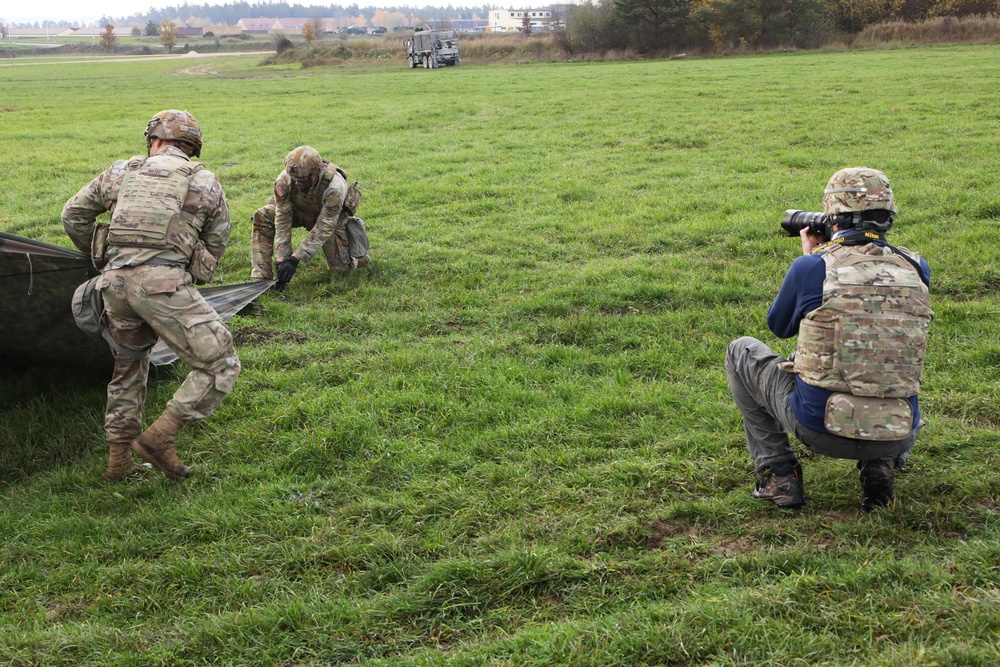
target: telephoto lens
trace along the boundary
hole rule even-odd
[[[813,212],[798,210],[786,210],[786,218],[781,221],[781,227],[786,230],[789,236],[799,236],[800,230],[807,228],[814,234],[825,234],[827,217],[825,213],[819,212]]]

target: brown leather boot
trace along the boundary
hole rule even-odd
[[[184,422],[178,413],[168,407],[155,422],[146,429],[131,445],[132,449],[144,460],[150,463],[171,480],[175,481],[180,478],[187,478],[190,474],[190,469],[179,460],[175,446],[175,439]]]
[[[114,483],[122,480],[133,473],[142,470],[142,467],[137,464],[134,460],[131,453],[131,442],[119,442],[117,443],[110,443],[110,449],[108,465],[106,472],[104,476],[106,481],[110,483]]]

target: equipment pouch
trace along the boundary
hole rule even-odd
[[[361,192],[357,180],[349,185],[347,192],[344,198],[343,207],[348,213],[348,214],[353,216],[357,210],[362,198]]]
[[[106,256],[110,226],[108,223],[96,223],[91,241],[91,260],[95,268],[101,272],[107,261]]]
[[[913,411],[909,401],[901,398],[885,398],[856,396],[845,393],[833,393],[827,400],[824,417],[824,425],[829,433],[848,438],[872,441],[892,441],[904,439],[910,434],[913,424]]]
[[[96,337],[100,337],[104,328],[102,321],[104,310],[103,294],[96,287],[96,283],[102,276],[96,276],[80,285],[74,292],[71,303],[71,310],[78,328],[87,334]]]
[[[124,356],[135,359],[140,359],[148,355],[148,350],[135,351],[124,347],[114,340],[104,321],[104,304],[102,292],[98,287],[98,282],[103,276],[99,275],[81,284],[74,292],[71,303],[71,310],[77,327],[88,335],[103,338],[113,350]]]
[[[348,250],[351,257],[357,258],[366,256],[370,246],[367,232],[363,219],[353,216],[346,221],[346,230],[348,238]]]
[[[203,285],[209,283],[214,275],[218,260],[206,248],[203,243],[199,241],[195,246],[192,253],[187,270],[191,275],[196,285]]]

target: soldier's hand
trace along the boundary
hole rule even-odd
[[[299,262],[298,258],[293,255],[276,265],[276,272],[277,282],[275,286],[276,291],[283,291],[294,275],[297,269]]]
[[[818,235],[813,232],[807,227],[801,229],[799,233],[802,243],[802,249],[803,255],[809,255],[818,246],[826,242],[828,240],[822,235]]]

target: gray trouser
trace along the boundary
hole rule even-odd
[[[795,389],[795,375],[779,370],[779,364],[787,360],[759,341],[750,337],[744,337],[732,342],[728,347],[725,364],[730,391],[743,417],[744,428],[749,449],[756,470],[760,471],[777,462],[795,459],[796,455],[790,445],[788,434],[793,434],[813,452],[824,455],[858,460],[899,459],[904,463],[913,447],[919,427],[903,440],[887,442],[872,442],[855,440],[809,430],[797,422],[791,409],[790,398]]]

